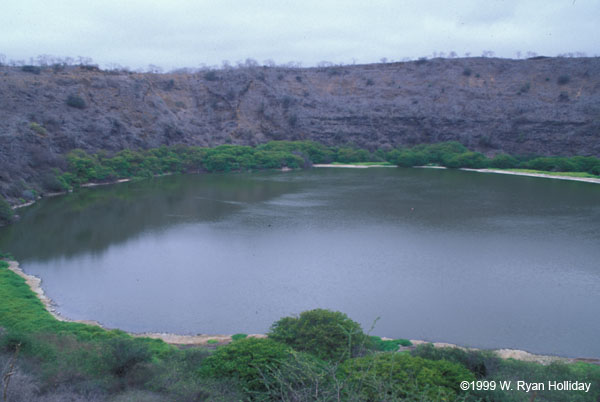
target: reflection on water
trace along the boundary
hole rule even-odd
[[[540,353],[600,357],[597,335],[600,331],[600,221],[600,185],[466,172],[417,169],[315,169],[310,171],[220,175],[176,176],[78,191],[68,196],[46,200],[22,211],[22,221],[0,231],[0,247],[16,255],[25,271],[42,277],[45,289],[66,316],[78,319],[95,319],[109,326],[137,332],[154,331],[205,333],[265,332],[271,323],[282,316],[317,307],[337,309],[360,321],[367,330],[378,316],[375,335],[429,339],[481,347],[513,347]]]

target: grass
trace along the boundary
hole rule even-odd
[[[544,174],[554,176],[565,176],[569,177],[590,178],[596,178],[600,179],[600,176],[599,176],[584,172],[559,172],[547,171],[527,169],[501,169],[507,171],[521,173]]]
[[[215,339],[210,339],[205,343],[210,344],[218,344],[219,342],[219,340]]]
[[[112,338],[121,338],[135,339],[123,331],[119,330],[106,330],[100,327],[80,323],[59,321],[49,313],[33,291],[28,286],[23,278],[8,269],[8,262],[0,261],[0,309],[0,326],[12,332],[23,334],[50,333],[73,336],[79,341],[102,340],[108,340]],[[136,338],[136,342],[141,342],[147,345],[153,352],[161,354],[169,351],[172,347],[162,341],[148,338]]]

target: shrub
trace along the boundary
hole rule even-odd
[[[9,223],[13,220],[14,212],[8,202],[1,196],[0,197],[0,225]]]
[[[519,163],[517,159],[509,155],[505,154],[497,154],[490,162],[490,166],[494,168],[502,169],[513,168],[517,167]]]
[[[567,75],[560,75],[557,79],[558,86],[559,85],[564,85],[570,82],[570,77]]]
[[[216,72],[214,71],[209,71],[204,74],[204,79],[208,81],[214,81],[218,80],[218,76]]]
[[[483,378],[500,363],[500,359],[491,352],[465,350],[453,347],[443,348],[437,348],[430,344],[419,345],[411,354],[411,355],[434,361],[443,360],[460,364],[464,366],[479,378]]]
[[[451,158],[447,159],[445,165],[450,168],[474,168],[476,169],[485,167],[487,164],[487,158],[483,154],[471,151],[452,156]]]
[[[525,83],[520,89],[518,93],[519,94],[525,93],[529,91],[530,89],[530,83]]]
[[[37,66],[29,65],[25,65],[21,67],[21,71],[30,73],[35,74],[37,75],[41,73],[41,68]]]
[[[400,346],[411,346],[413,343],[406,339],[383,340],[379,337],[375,336],[370,336],[368,345],[370,349],[381,351],[397,351]]]
[[[472,74],[472,70],[469,68],[465,68],[463,71],[463,75],[468,77],[469,76]]]
[[[274,323],[268,335],[270,339],[287,344],[296,350],[310,353],[321,359],[328,360],[340,361],[356,355],[365,348],[368,339],[358,323],[354,322],[343,313],[322,309],[316,309],[301,313],[299,317],[285,317]]]
[[[336,377],[336,365],[321,360],[307,353],[292,351],[290,357],[284,360],[277,370],[268,371],[263,379],[268,390],[260,396],[265,400],[276,401],[332,401],[339,400],[340,382]]]
[[[248,335],[243,333],[240,333],[232,335],[232,341],[235,341],[247,338]]]
[[[79,109],[84,109],[86,106],[85,100],[76,95],[71,95],[66,99],[66,104],[71,107]]]
[[[29,128],[33,131],[40,135],[44,136],[47,135],[47,130],[41,125],[35,122],[31,122],[29,125]]]
[[[150,361],[152,356],[148,347],[140,341],[119,337],[108,340],[106,343],[102,354],[104,357],[104,362],[107,366],[109,372],[117,377],[125,377],[136,365]]]
[[[246,338],[218,348],[215,353],[204,360],[199,372],[204,376],[219,378],[233,378],[239,380],[241,386],[247,392],[266,391],[262,375],[280,366],[282,362],[290,356],[290,350],[287,346],[270,339]]]
[[[442,360],[438,361],[432,361],[402,353],[393,353],[387,352],[348,360],[340,366],[339,374],[346,382],[346,392],[351,396],[370,401],[387,400],[453,400],[460,391],[459,385],[461,381],[475,381],[475,376],[464,367],[458,364]]]

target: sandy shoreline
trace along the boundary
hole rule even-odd
[[[563,180],[576,181],[600,184],[600,178],[589,178],[566,176],[553,175],[547,174],[537,173],[517,172],[504,170],[492,169],[479,169],[461,168],[460,170],[477,172],[484,173],[493,173],[513,175],[534,177],[554,179]]]
[[[188,335],[183,335],[168,333],[127,333],[132,336],[137,337],[145,337],[155,339],[160,339],[167,343],[175,345],[194,346],[204,346],[211,343],[224,344],[228,343],[232,341],[232,335],[210,335],[206,334]],[[48,312],[55,318],[60,321],[67,322],[76,322],[85,324],[98,326],[105,329],[110,330],[96,321],[90,320],[72,320],[61,315],[55,309],[55,304],[45,293],[41,285],[41,279],[35,276],[27,274],[21,269],[17,261],[8,261],[9,265],[8,269],[25,279],[26,283],[36,295],[43,304]],[[510,349],[497,349],[492,351],[496,353],[499,357],[505,359],[512,358],[516,360],[535,362],[542,364],[548,364],[558,361],[569,363],[581,361],[600,365],[600,359],[586,358],[570,358],[564,357],[533,354],[522,350]],[[410,340],[414,346],[401,348],[405,350],[409,350],[419,345],[430,343],[435,347],[439,348],[448,347],[453,347],[465,350],[478,350],[480,349],[463,347],[455,344],[439,342],[431,342],[423,340]],[[259,338],[265,338],[266,334],[249,334],[248,337]],[[390,338],[381,337],[385,340]]]
[[[523,176],[544,178],[584,182],[600,184],[600,178],[588,178],[568,176],[553,175],[540,173],[519,172],[496,169],[483,169],[459,168],[459,170],[483,173],[493,173]],[[383,165],[368,165],[338,164],[316,164],[312,167],[323,168],[358,168],[381,167],[395,167],[397,166]],[[413,168],[442,169],[448,169],[447,167],[441,166],[413,166]]]
[[[391,165],[366,165],[344,164],[314,164],[311,166],[318,168],[373,168],[375,167],[380,168],[394,168],[397,166]]]

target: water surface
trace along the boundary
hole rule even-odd
[[[572,356],[600,357],[600,186],[586,183],[447,170],[383,169],[315,169],[308,171],[243,174],[175,176],[90,189],[47,200],[21,211],[21,222],[0,230],[0,248],[13,252],[26,272],[41,277],[47,294],[58,304],[58,310],[68,318],[96,320],[109,327],[135,332],[172,332],[186,334],[264,333],[280,317],[319,307],[343,311],[368,330],[379,316],[373,335],[442,341],[475,347],[524,349],[532,352]]]

